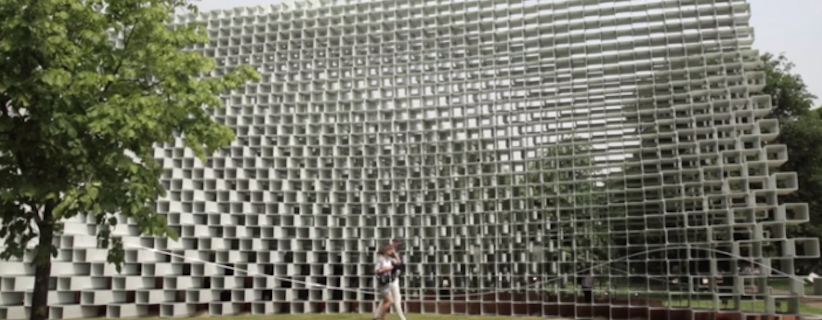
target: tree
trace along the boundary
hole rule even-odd
[[[587,139],[573,136],[559,139],[555,145],[545,147],[541,152],[539,158],[528,166],[524,179],[518,183],[520,193],[528,197],[529,209],[537,212],[538,222],[530,225],[529,235],[545,234],[541,239],[530,239],[530,242],[557,249],[548,250],[545,258],[548,263],[562,265],[570,261],[594,263],[605,259],[610,238],[606,236],[608,225],[602,220],[607,214],[607,199],[604,189],[597,186],[597,172],[591,153],[591,142]],[[577,269],[583,269],[587,266],[577,266]]]
[[[796,120],[800,117],[808,115],[811,111],[816,96],[810,93],[807,86],[799,74],[792,73],[795,66],[783,53],[777,56],[769,53],[764,53],[760,58],[762,62],[761,69],[766,75],[766,84],[762,92],[771,96],[773,107],[772,111],[768,117],[778,119],[782,122],[785,121]]]
[[[785,196],[780,197],[780,203],[807,203],[809,208],[811,222],[788,226],[788,233],[795,237],[818,238],[822,241],[822,217],[819,213],[822,209],[822,115],[818,109],[806,114],[793,121],[786,121],[781,125],[778,143],[786,145],[788,152],[788,161],[781,167],[779,171],[796,172],[799,190]],[[811,267],[818,264],[818,261],[797,261],[804,272],[809,272]]]
[[[793,73],[794,65],[783,55],[776,56],[766,53],[761,56],[762,68],[766,75],[766,85],[762,92],[771,95],[773,108],[768,117],[778,119],[780,124],[780,134],[776,141],[777,144],[785,144],[788,152],[788,161],[780,167],[780,171],[797,172],[799,190],[788,195],[780,197],[780,203],[808,203],[811,222],[788,227],[788,233],[795,237],[819,238],[822,242],[822,217],[819,213],[822,209],[822,158],[822,113],[821,109],[812,110],[814,95],[810,93],[800,75]],[[798,261],[798,265],[805,272],[809,272],[812,267],[819,264],[819,261]]]
[[[55,235],[59,235],[63,220],[79,215],[93,215],[98,225],[99,246],[109,249],[108,261],[120,267],[124,257],[122,242],[111,235],[111,231],[118,223],[118,216],[134,221],[143,234],[174,237],[163,216],[156,213],[151,203],[166,192],[158,181],[163,168],[154,158],[154,145],[180,138],[202,159],[233,141],[233,131],[214,122],[208,112],[222,105],[217,95],[258,77],[254,71],[246,67],[237,68],[224,77],[208,77],[216,66],[214,61],[199,54],[182,50],[189,46],[210,41],[198,24],[171,26],[173,13],[196,8],[181,0],[0,0],[0,138],[0,236],[5,240],[1,258],[23,257],[31,245],[35,275],[31,320],[42,320],[48,318],[47,297],[52,257],[56,256]]]

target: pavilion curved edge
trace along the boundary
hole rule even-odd
[[[766,118],[775,103],[763,92],[765,81],[749,20],[750,8],[746,0],[350,1],[297,2],[175,16],[174,24],[204,23],[212,43],[187,49],[215,59],[219,67],[211,76],[220,76],[243,64],[256,68],[263,78],[221,96],[226,108],[214,111],[215,120],[234,129],[237,140],[202,164],[180,141],[157,146],[155,155],[166,167],[162,180],[169,194],[156,205],[181,237],[177,242],[140,236],[132,224],[119,225],[115,232],[127,243],[126,264],[119,275],[96,244],[93,220],[68,220],[52,270],[49,313],[55,319],[254,314],[371,312],[374,302],[371,268],[376,246],[393,238],[405,240],[402,252],[409,264],[403,286],[407,309],[411,312],[662,319],[704,319],[722,309],[736,320],[748,315],[798,315],[805,281],[794,274],[796,259],[819,258],[818,240],[790,237],[789,226],[809,222],[808,205],[781,202],[780,198],[798,189],[796,173],[778,170],[789,159],[785,145],[776,144],[779,122]],[[23,262],[0,262],[0,319],[27,318],[34,271]],[[592,268],[596,281],[594,305],[579,304],[576,275]]]

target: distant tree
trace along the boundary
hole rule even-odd
[[[808,203],[810,215],[810,223],[789,226],[789,234],[795,237],[816,237],[822,240],[822,112],[816,109],[793,120],[782,123],[778,142],[787,146],[788,152],[788,160],[780,169],[781,171],[796,172],[798,181],[799,190],[781,198],[781,203]],[[819,262],[803,261],[804,268]]]
[[[816,96],[809,92],[808,88],[799,74],[793,73],[795,65],[783,54],[776,56],[769,53],[764,53],[760,58],[762,63],[761,70],[765,72],[766,76],[766,85],[762,92],[768,94],[772,97],[773,110],[768,118],[777,118],[781,121],[798,120],[798,117],[808,115],[811,111]]]
[[[794,73],[794,65],[783,55],[776,56],[766,53],[761,56],[762,68],[766,75],[766,85],[763,92],[770,95],[772,99],[773,109],[769,117],[780,121],[780,134],[775,143],[787,145],[788,161],[778,170],[797,173],[799,190],[788,195],[780,197],[780,203],[807,203],[810,211],[810,222],[788,227],[788,233],[795,237],[814,237],[822,240],[822,189],[822,113],[821,109],[812,110],[814,95],[810,93],[800,75]],[[819,264],[819,261],[797,261],[800,268],[807,272],[813,267]]]
[[[133,220],[143,234],[165,237],[174,235],[163,216],[157,214],[151,203],[166,192],[159,181],[163,166],[153,158],[156,143],[170,142],[179,136],[201,159],[230,143],[234,136],[230,129],[214,122],[207,112],[221,105],[218,95],[259,76],[252,70],[243,66],[223,77],[209,77],[216,65],[212,59],[183,50],[188,46],[206,43],[210,40],[198,25],[170,27],[174,12],[196,9],[183,0],[22,0],[16,1],[0,0],[0,157],[0,235],[4,240],[2,259],[22,258],[36,239],[33,249],[35,277],[30,316],[32,320],[48,319],[48,295],[52,256],[56,256],[55,237],[61,232],[63,220],[79,215],[89,215],[97,218],[99,247],[109,249],[108,261],[119,268],[124,258],[123,243],[110,232],[118,224],[117,215]]]
[[[538,219],[548,224],[529,234],[544,233],[543,239],[531,239],[546,246],[557,249],[546,253],[546,262],[565,264],[582,261],[591,262],[603,260],[607,253],[606,246],[610,244],[610,237],[605,236],[607,232],[607,222],[602,219],[606,217],[606,199],[604,189],[597,186],[597,173],[591,152],[591,143],[588,139],[572,136],[561,139],[554,145],[543,147],[538,158],[529,165],[525,177],[518,184],[525,188],[518,189],[528,197],[529,209],[538,213]]]

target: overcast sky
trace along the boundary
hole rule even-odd
[[[757,50],[775,53],[785,53],[788,58],[796,64],[796,71],[801,74],[812,93],[818,96],[822,96],[822,54],[822,0],[748,0],[752,7],[752,23],[755,29],[756,38],[754,46]],[[201,10],[228,9],[236,7],[265,5],[281,2],[280,0],[200,0],[199,6]],[[822,99],[817,99],[817,105],[822,104]]]

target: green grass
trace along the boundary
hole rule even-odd
[[[284,315],[252,316],[253,315],[237,316],[215,317],[221,320],[371,320],[371,314],[352,314],[312,314],[290,315]],[[521,317],[477,316],[449,315],[413,314],[409,314],[408,318],[412,320],[510,320],[514,319],[521,320],[535,320],[544,318],[528,317]],[[386,316],[386,320],[397,320],[400,318],[393,314]],[[141,318],[138,320],[160,320],[166,318]],[[181,318],[193,320],[206,319],[206,317],[200,317],[198,318]],[[108,319],[88,319],[86,320],[106,320]],[[561,319],[552,319],[555,320],[563,320]]]
[[[346,313],[344,314],[311,314],[289,315],[262,315],[258,316],[250,315],[212,317],[221,320],[371,320],[371,314]],[[510,317],[498,316],[486,316],[452,315],[418,314],[408,314],[408,318],[412,320],[515,320],[530,320],[545,319],[540,317],[508,316]],[[762,312],[764,305],[756,305],[758,302],[742,302],[743,311],[756,312]],[[822,310],[814,308],[802,308],[802,314],[807,315],[822,315]],[[699,306],[695,306],[692,300],[690,308],[697,308],[708,309],[713,307],[710,301],[703,301]],[[182,318],[188,320],[200,320],[209,318],[209,316],[198,317]],[[388,320],[400,320],[395,314],[390,314],[385,318]],[[141,318],[138,320],[163,320],[167,318]],[[119,320],[113,319],[93,318],[85,320]],[[571,320],[562,318],[550,318],[554,320]]]
[[[738,309],[732,300],[725,304],[721,301],[715,302],[712,299],[696,296],[689,299],[684,299],[673,297],[669,297],[667,293],[653,293],[647,294],[640,297],[632,297],[632,299],[651,300],[661,301],[666,306],[673,308],[691,309],[726,310],[730,311]],[[758,313],[765,312],[765,305],[764,301],[748,300],[741,300],[738,310],[745,312],[754,312]],[[807,315],[822,315],[822,308],[817,307],[801,303],[799,308],[800,314]],[[775,310],[779,313],[788,313],[788,307],[785,302]],[[617,295],[618,298],[627,298],[628,294],[622,295]],[[602,298],[602,295],[597,296]]]
[[[715,303],[714,301],[706,300],[689,301],[685,300],[677,301],[663,301],[663,304],[672,308],[710,309],[716,308],[722,310],[736,310],[736,305],[731,301],[726,305],[721,302]],[[740,301],[739,311],[760,313],[765,312],[765,305],[763,301]],[[804,304],[800,304],[800,314],[807,315],[822,315],[822,309]],[[786,313],[788,309],[786,305],[782,305],[781,308],[777,308],[777,313]]]
[[[791,286],[791,280],[786,278],[778,278],[774,279],[768,279],[768,285],[773,288],[776,289],[790,290]],[[813,285],[806,282],[803,284],[804,288],[805,295],[813,295]]]
[[[670,295],[666,292],[652,292],[648,293],[643,293],[638,296],[631,297],[631,299],[655,300],[660,301],[666,306],[674,308],[733,310],[737,310],[735,303],[730,299],[726,305],[721,301],[715,302],[709,294],[694,294],[687,298],[676,293]],[[739,310],[746,312],[765,312],[765,303],[761,300],[742,300],[739,304]],[[822,308],[816,307],[806,304],[801,303],[799,308],[800,313],[804,315],[822,315]],[[784,313],[788,312],[788,308],[787,303],[783,303],[775,310],[779,313]],[[628,296],[633,294],[626,292],[617,292],[610,295],[620,298],[628,298]],[[597,295],[601,297],[604,296],[604,292]]]
[[[647,288],[620,288],[608,290],[606,289],[598,290],[594,290],[597,298],[610,297],[620,299],[641,300],[653,300],[662,302],[664,305],[672,308],[693,309],[722,310],[732,311],[738,309],[732,300],[725,304],[722,301],[714,302],[710,293],[692,293],[689,298],[688,293],[677,292],[655,291],[647,292]],[[739,304],[739,310],[745,312],[760,313],[765,312],[765,303],[761,300],[742,300]],[[812,306],[808,304],[801,303],[799,307],[800,314],[807,315],[822,315],[822,303],[816,306]],[[559,290],[560,293],[569,295],[582,296],[581,291],[570,286],[567,288]],[[776,308],[776,313],[788,313],[788,308],[787,303],[783,303]],[[785,279],[784,284],[785,289],[789,287],[789,282]],[[779,288],[779,281],[772,288]],[[773,284],[769,280],[769,285]]]

